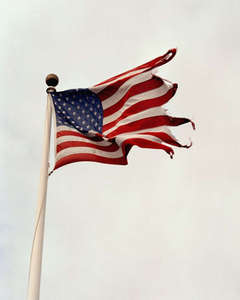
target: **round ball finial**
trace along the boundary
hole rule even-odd
[[[57,85],[59,81],[58,76],[55,74],[48,74],[46,78],[46,84],[49,86],[53,87],[57,86]]]

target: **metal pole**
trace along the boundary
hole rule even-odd
[[[34,237],[33,241],[29,272],[28,291],[28,300],[39,300],[40,294],[40,286],[41,274],[42,258],[45,218],[46,200],[48,177],[49,154],[50,148],[51,122],[52,113],[51,104],[51,97],[50,92],[56,91],[54,87],[58,84],[58,77],[54,74],[49,74],[46,79],[46,82],[49,87],[47,89],[47,103],[45,123],[44,136],[43,151],[42,164],[40,176],[40,182],[38,196],[37,212],[36,219]]]

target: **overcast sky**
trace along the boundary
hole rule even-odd
[[[49,179],[41,293],[41,300],[73,300],[77,299],[92,300],[240,300],[240,196],[239,173],[240,130],[239,105],[240,0],[153,1],[129,0],[115,1],[15,0],[0,2],[0,67],[1,130],[0,231],[0,299],[13,300],[26,299],[29,263],[34,226],[42,151],[43,125],[46,102],[45,77],[48,73],[57,73],[60,79],[58,90],[88,87],[112,76],[143,63],[166,52],[169,48],[178,47],[178,52],[174,59],[159,69],[159,75],[179,84],[178,92],[167,106],[171,115],[188,117],[195,121],[197,130],[193,132],[189,124],[175,130],[175,135],[188,143],[190,137],[194,146],[189,149],[176,149],[173,161],[163,151],[133,148],[129,156],[129,166],[116,166],[85,162],[68,165],[56,171]]]

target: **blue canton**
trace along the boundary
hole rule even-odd
[[[83,133],[91,131],[96,131],[102,134],[103,118],[103,110],[101,102],[97,95],[88,89],[74,89],[61,92],[55,92],[51,93],[52,98],[55,109],[57,126],[67,126],[75,129]]]

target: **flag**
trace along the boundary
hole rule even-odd
[[[180,118],[169,116],[163,107],[174,95],[177,89],[177,84],[161,78],[152,72],[154,69],[170,61],[175,55],[177,49],[171,49],[165,54],[144,64],[130,70],[100,83],[90,88],[84,89],[75,89],[51,93],[52,101],[55,114],[56,126],[56,158],[55,169],[67,164],[80,161],[92,161],[110,164],[114,164],[127,165],[127,156],[132,146],[136,145],[143,148],[161,149],[165,151],[172,157],[174,152],[171,146],[183,147],[187,148],[191,145],[181,145],[173,135],[169,127],[179,125],[190,122],[194,128],[194,123],[190,120],[186,118]]]

